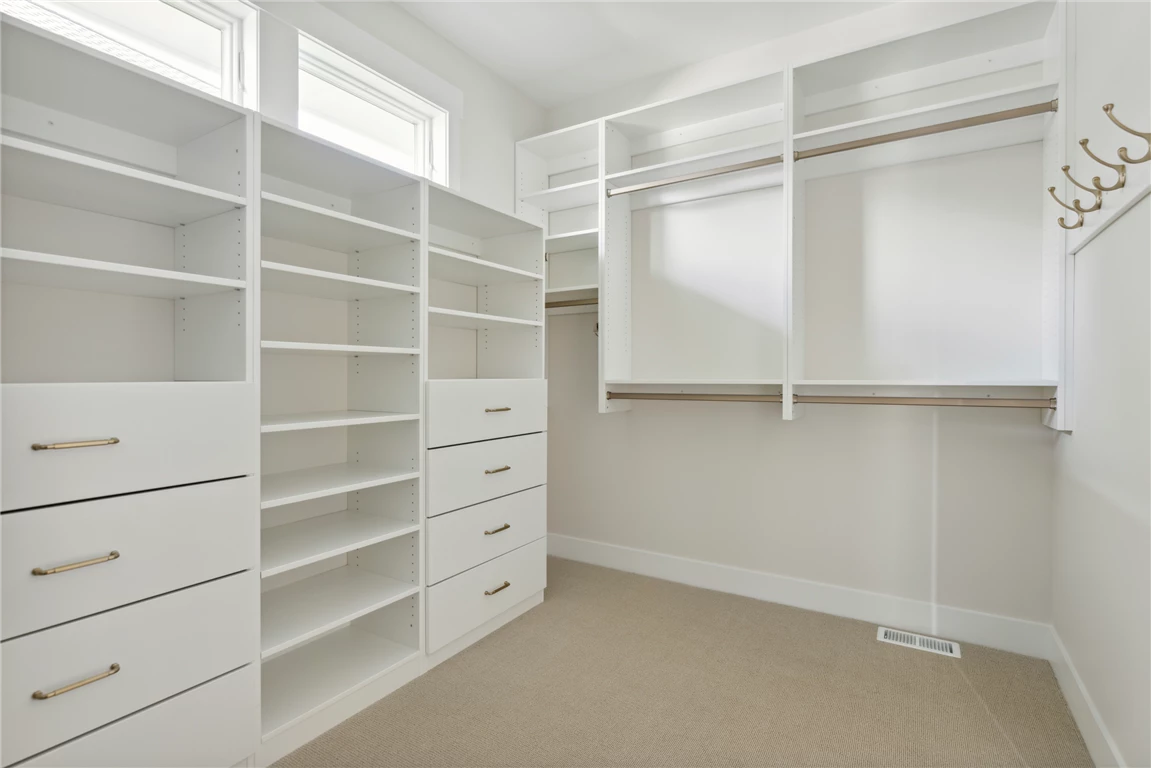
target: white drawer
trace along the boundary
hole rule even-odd
[[[246,383],[163,383],[69,384],[10,384],[3,387],[3,453],[2,506],[5,511],[257,473],[256,456],[255,388]],[[34,450],[32,446],[114,439],[119,443],[51,450]]]
[[[5,514],[2,518],[2,621],[5,639],[253,567],[258,546],[258,479],[248,477]],[[53,573],[42,573],[59,567],[94,560],[92,565]]]
[[[537,487],[432,518],[427,525],[428,541],[427,562],[428,584],[434,584],[542,537],[546,535],[546,485]]]
[[[547,430],[547,382],[543,379],[460,379],[429,381],[427,404],[427,444],[430,448],[542,431]]]
[[[244,667],[37,756],[20,765],[41,768],[230,768],[257,751],[259,743],[258,665],[250,664]]]
[[[4,735],[0,758],[5,765],[51,747],[255,660],[258,650],[258,578],[256,572],[246,572],[4,642],[1,659],[4,684],[0,696]],[[116,669],[114,674],[48,698],[34,698],[34,692],[52,693]]]
[[[437,449],[427,452],[427,516],[433,516],[546,483],[547,451],[546,432]]]
[[[428,653],[435,651],[546,587],[546,539],[541,538],[522,547],[431,587],[427,588]]]

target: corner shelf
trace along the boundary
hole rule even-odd
[[[523,203],[539,208],[544,211],[550,212],[586,206],[595,205],[598,199],[599,184],[598,179],[594,179],[544,190],[526,195],[520,198]]]
[[[275,341],[261,341],[262,352],[276,354],[304,354],[334,356],[382,355],[390,354],[419,355],[419,349],[415,348],[390,347],[304,342]]]
[[[246,286],[246,281],[88,259],[5,248],[0,251],[2,258],[3,281],[7,283],[39,285],[74,290],[164,299],[173,299],[243,290]]]
[[[358,410],[344,411],[320,412],[263,416],[261,420],[261,433],[269,433],[367,425],[419,420],[419,414],[411,413],[379,412]]]
[[[431,278],[464,285],[476,286],[542,280],[543,276],[519,269],[492,262],[437,246],[429,246],[429,274]]]
[[[420,592],[417,585],[373,573],[357,567],[343,566],[263,593],[261,601],[261,657],[265,658],[290,649],[360,617]]]
[[[266,529],[261,532],[261,578],[266,578],[361,548],[419,531],[420,524],[394,520],[381,515],[367,512],[346,510]]]
[[[420,472],[404,469],[392,469],[356,464],[334,464],[261,476],[261,509],[264,509],[416,479],[420,477]]]
[[[422,291],[416,287],[268,261],[262,261],[262,289],[274,292],[304,295],[320,298],[344,301],[417,295]]]
[[[428,311],[429,323],[436,326],[478,330],[487,330],[520,327],[538,328],[543,326],[543,322],[488,315],[479,313],[430,307]]]

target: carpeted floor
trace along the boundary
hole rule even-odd
[[[276,768],[431,766],[1091,766],[1091,761],[1047,662],[966,644],[959,660],[877,642],[875,625],[551,558],[544,603],[403,688],[276,763]]]

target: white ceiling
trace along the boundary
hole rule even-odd
[[[809,2],[400,2],[401,6],[449,41],[516,86],[541,105],[549,108],[632,81],[870,10],[886,3],[876,2]]]

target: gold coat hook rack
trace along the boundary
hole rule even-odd
[[[1148,151],[1140,158],[1132,159],[1129,155],[1127,147],[1120,147],[1118,151],[1118,156],[1127,163],[1134,164],[1138,164],[1151,161],[1151,132],[1143,132],[1137,131],[1125,125],[1114,116],[1113,112],[1114,104],[1110,104],[1103,105],[1102,109],[1111,121],[1122,130],[1133,135],[1143,139],[1148,145]]]
[[[1073,210],[1081,214],[1097,211],[1101,208],[1102,204],[1103,193],[1101,190],[1087,186],[1077,181],[1069,172],[1070,166],[1064,164],[1062,171],[1071,183],[1077,187],[1092,194],[1095,199],[1094,205],[1086,208],[1082,208],[1079,198],[1072,201]]]
[[[1065,217],[1058,217],[1058,224],[1063,228],[1068,230],[1075,229],[1082,227],[1084,223],[1084,212],[1077,207],[1073,207],[1060,200],[1055,193],[1055,187],[1053,186],[1047,190],[1051,196],[1058,204],[1067,209],[1076,212],[1077,216],[1077,220],[1075,224],[1071,225],[1067,225]],[[1078,204],[1078,199],[1074,202]]]
[[[1103,186],[1100,176],[1096,176],[1092,178],[1092,184],[1099,190],[1104,192],[1109,191],[1114,191],[1124,187],[1126,180],[1126,166],[1123,164],[1114,164],[1106,161],[1094,154],[1088,145],[1088,139],[1080,139],[1079,144],[1086,154],[1093,160],[1100,164],[1110,168],[1116,172],[1118,176],[1116,183],[1111,186]]]

